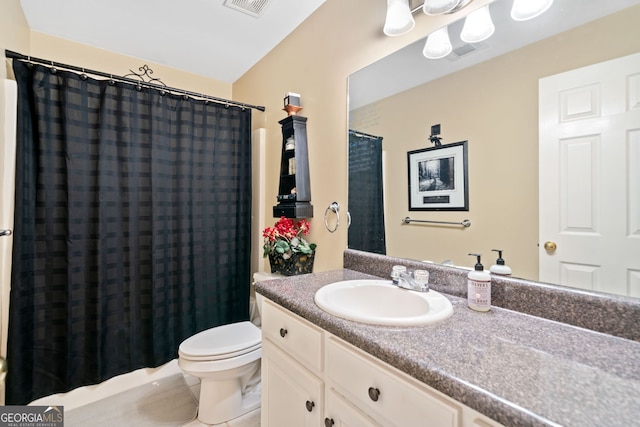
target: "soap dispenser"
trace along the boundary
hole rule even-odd
[[[491,306],[491,277],[489,272],[485,271],[481,261],[481,254],[473,254],[471,253],[468,255],[477,257],[477,261],[473,270],[468,273],[468,306],[472,309],[478,311],[489,311]]]
[[[492,251],[498,252],[498,258],[495,264],[490,267],[490,272],[497,275],[510,276],[512,272],[510,267],[506,266],[503,258],[502,257],[502,250],[498,249],[492,249]]]

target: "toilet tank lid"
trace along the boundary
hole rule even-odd
[[[256,272],[253,274],[253,278],[254,282],[259,282],[276,279],[281,279],[286,277],[282,275],[277,273],[261,272]]]
[[[261,330],[252,323],[247,321],[223,325],[205,330],[194,335],[182,342],[179,347],[179,352],[192,356],[203,356],[220,355],[239,352],[239,351],[259,345],[261,341]]]

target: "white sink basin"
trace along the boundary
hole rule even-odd
[[[426,325],[441,321],[449,317],[453,312],[452,304],[445,296],[432,290],[428,292],[418,292],[402,289],[392,284],[390,280],[348,280],[333,283],[320,288],[315,295],[314,301],[322,310],[339,317],[363,323],[379,325],[404,326]]]

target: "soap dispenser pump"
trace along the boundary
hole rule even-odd
[[[485,271],[481,261],[481,254],[475,254],[471,253],[468,255],[477,257],[477,262],[474,267],[474,269],[468,273],[468,307],[477,311],[489,311],[491,306],[491,277],[489,272]]]
[[[492,251],[498,252],[498,258],[495,264],[490,267],[490,272],[497,275],[510,276],[512,272],[510,267],[506,266],[503,258],[502,257],[502,250],[498,249],[492,249]]]

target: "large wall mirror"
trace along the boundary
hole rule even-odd
[[[530,21],[516,23],[508,16],[513,0],[497,0],[489,6],[496,29],[493,37],[476,45],[465,45],[459,39],[463,18],[448,27],[454,50],[447,58],[430,61],[422,56],[423,39],[349,76],[350,177],[349,188],[349,207],[353,220],[349,235],[349,247],[405,258],[472,267],[475,261],[468,253],[481,253],[486,268],[496,262],[497,254],[491,249],[500,249],[516,277],[539,280],[539,265],[542,257],[555,255],[543,248],[544,242],[539,235],[539,220],[550,197],[539,190],[539,176],[548,172],[539,170],[539,79],[640,52],[640,0],[556,0],[546,13]],[[442,144],[468,141],[468,175],[469,211],[409,212],[407,198],[407,152],[434,146],[429,138],[432,126],[440,123]],[[629,272],[626,283],[618,288],[607,288],[601,283],[582,283],[578,280],[563,284],[586,289],[640,297],[640,271]],[[449,222],[454,224],[404,223],[406,216],[419,220]],[[470,220],[470,227],[454,225]]]

